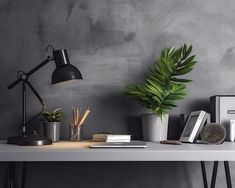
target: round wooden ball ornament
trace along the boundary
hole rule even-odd
[[[225,128],[221,125],[217,123],[208,123],[210,124],[206,124],[203,128],[200,134],[201,136],[201,138],[204,143],[211,144],[220,144],[225,140],[226,136],[226,132]]]

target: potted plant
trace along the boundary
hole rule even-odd
[[[153,113],[147,114],[142,115],[142,120],[143,134],[144,140],[153,141],[157,141],[166,140],[167,138],[168,123],[169,115],[168,114],[169,110],[176,106],[177,101],[184,98],[186,94],[186,83],[191,82],[191,80],[180,78],[184,75],[190,72],[193,68],[197,61],[195,59],[195,55],[191,55],[192,49],[192,45],[188,47],[185,43],[183,46],[177,49],[173,47],[164,49],[158,62],[157,60],[153,67],[148,74],[146,79],[143,84],[129,85],[124,92],[125,95],[132,97],[140,104],[144,107],[148,109]]]
[[[48,123],[44,124],[44,130],[45,136],[46,136],[51,139],[52,139],[53,142],[59,141],[60,139],[60,133],[61,119],[63,118],[64,114],[61,108],[58,108],[54,110],[49,110],[45,109],[41,114],[43,117],[47,122]]]

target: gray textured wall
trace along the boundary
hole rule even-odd
[[[195,81],[189,85],[186,99],[178,103],[178,107],[171,111],[171,115],[176,116],[180,113],[188,113],[193,110],[208,109],[208,97],[215,94],[233,94],[235,90],[234,78],[235,36],[235,1],[231,0],[218,1],[214,0],[144,0],[76,0],[39,0],[35,1],[25,0],[0,0],[0,60],[1,64],[0,75],[0,111],[1,115],[0,138],[15,134],[20,123],[21,103],[20,88],[19,86],[9,91],[5,87],[15,79],[18,70],[27,71],[45,59],[45,48],[49,43],[58,48],[68,48],[71,62],[77,66],[82,72],[84,79],[75,85],[70,84],[64,87],[50,86],[50,76],[54,68],[53,62],[35,74],[30,79],[49,106],[63,107],[67,115],[63,123],[63,139],[68,137],[68,127],[71,117],[71,106],[76,105],[91,106],[92,112],[83,130],[85,139],[90,137],[92,133],[100,131],[111,131],[117,133],[134,132],[136,138],[141,137],[138,116],[143,110],[132,101],[124,97],[120,93],[127,84],[140,82],[163,48],[173,46],[178,47],[184,43],[193,44],[195,53],[199,61],[193,72],[187,75]],[[67,163],[55,164],[37,164],[31,164],[28,186],[33,188],[42,187],[67,187],[66,180],[70,180],[70,185],[83,185],[80,187],[167,187],[196,187],[202,187],[200,176],[200,170],[195,163],[137,163],[124,164],[114,163],[101,163],[85,164],[77,163],[73,165]],[[39,110],[39,105],[31,93],[28,93],[28,113],[30,117]],[[78,182],[73,172],[76,172],[75,167],[85,172]],[[218,187],[224,187],[223,172],[219,176]],[[51,178],[48,185],[49,180],[45,179],[38,185],[40,177],[47,178],[49,173]],[[177,130],[177,125],[171,121],[171,129]],[[90,181],[90,170],[95,181]],[[114,174],[105,171],[116,169]],[[1,164],[1,174],[4,170],[4,164]],[[101,176],[100,171],[108,176]],[[67,166],[74,167],[71,171]],[[67,177],[67,172],[71,172]],[[48,172],[44,173],[45,168]]]

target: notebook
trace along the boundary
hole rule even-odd
[[[90,148],[146,148],[147,146],[145,142],[143,141],[133,141],[129,142],[113,142],[109,143],[111,142],[107,143],[108,142],[102,143],[95,143],[90,146]]]
[[[131,138],[131,135],[127,135],[113,134],[94,134],[92,140],[92,141],[97,142],[130,142]]]

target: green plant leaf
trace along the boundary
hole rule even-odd
[[[178,100],[183,99],[185,95],[179,95],[181,94],[176,95],[178,94],[171,94],[173,93],[170,94],[164,99],[169,100]]]
[[[160,98],[161,98],[161,94],[162,96],[161,92],[160,92],[154,87],[148,84],[145,84],[145,85],[147,89],[146,90],[150,93],[151,93],[156,96]]]
[[[55,113],[61,110],[61,108],[58,108],[54,110],[53,113]]]
[[[192,81],[193,80],[185,79],[181,79],[174,77],[173,77],[170,79],[174,82],[183,83],[187,83]]]
[[[146,79],[146,81],[159,91],[161,93],[163,93],[164,92],[162,86],[157,82],[155,82],[150,79]]]
[[[182,47],[178,49],[174,52],[173,57],[173,61],[175,65],[178,65],[179,64],[182,57]]]
[[[190,45],[185,54],[186,57],[191,53],[192,49],[192,45]]]
[[[157,83],[162,86],[163,85],[165,84],[165,80],[163,77],[163,81],[161,78],[155,76],[159,74],[153,75],[151,72],[149,75],[149,78],[152,82]]]
[[[186,44],[184,44],[183,49],[183,57],[185,60],[186,56],[187,48]]]
[[[194,69],[192,68],[186,68],[178,70],[178,72],[173,74],[173,76],[178,76],[186,74],[192,71]]]
[[[194,62],[195,62],[195,63],[192,64],[194,65],[196,63],[196,61],[193,61],[195,57],[194,55],[188,58],[180,64],[180,67],[184,66],[191,62]]]

